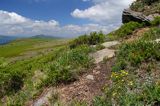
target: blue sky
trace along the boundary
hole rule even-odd
[[[0,0],[0,9],[3,10],[13,12],[15,12],[25,17],[26,17],[37,20],[42,20],[46,21],[54,19],[55,20],[56,20],[63,24],[61,25],[72,24],[78,24],[85,23],[89,22],[85,20],[80,20],[72,17],[70,14],[76,8],[84,9],[92,5],[92,3],[90,2],[84,2],[81,0]]]
[[[31,36],[39,34],[43,34],[55,36],[68,37],[75,37],[82,34],[87,33],[94,31],[98,31],[102,30],[105,34],[112,30],[120,26],[121,24],[121,14],[124,8],[127,8],[132,1],[133,3],[133,0],[121,0],[121,2],[120,3],[115,0],[0,0],[0,34],[2,35],[23,36]]]

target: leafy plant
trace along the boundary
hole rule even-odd
[[[117,39],[129,37],[129,34],[130,36],[133,32],[134,31],[137,29],[142,27],[143,25],[137,22],[130,22],[128,23],[127,23],[123,25],[117,30],[113,32],[108,35],[109,37],[109,38],[113,39]]]
[[[117,55],[117,62],[115,66],[116,67],[118,67],[118,69],[125,69],[123,68],[126,67],[127,64],[132,66],[136,66],[143,62],[148,61],[156,60],[159,61],[160,59],[160,53],[159,55],[160,50],[159,47],[160,49],[160,44],[155,42],[151,42],[138,40],[140,41],[136,41],[129,43],[124,44],[121,46]],[[117,69],[117,68],[115,68],[113,69]],[[128,56],[125,55],[127,54]],[[113,70],[115,71],[116,71],[116,70]],[[119,70],[117,70],[118,72]]]
[[[149,31],[148,31],[144,33],[142,37],[140,39],[149,41],[159,39],[160,37],[160,28],[156,27],[151,28]]]
[[[50,65],[50,70],[49,68],[48,76],[44,83],[47,84],[57,84],[62,82],[63,83],[68,83],[76,79],[76,74],[80,73],[79,72],[79,69],[83,68],[87,68],[90,67],[91,63],[92,63],[91,60],[92,60],[88,55],[88,54],[91,50],[89,49],[91,48],[85,45],[82,45],[74,49],[64,52],[61,54],[60,55],[53,63],[53,64]]]
[[[78,46],[86,44],[87,45],[94,45],[102,43],[105,41],[105,36],[102,32],[96,33],[98,32],[92,32],[88,35],[83,35],[79,37],[71,42],[70,43],[70,48],[74,48]]]
[[[155,18],[151,23],[152,26],[156,26],[160,25],[160,17],[155,17]]]

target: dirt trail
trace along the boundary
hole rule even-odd
[[[92,70],[79,77],[80,78],[76,81],[70,84],[66,85],[60,85],[56,88],[48,88],[45,90],[43,92],[39,98],[33,102],[31,106],[39,106],[43,105],[46,106],[50,106],[49,99],[50,98],[52,97],[52,91],[54,90],[58,92],[59,98],[60,101],[67,106],[67,104],[74,100],[83,101],[87,102],[88,106],[89,104],[90,106],[94,97],[102,94],[102,89],[104,86],[106,84],[110,82],[109,79],[111,72],[111,68],[114,63],[114,58],[113,60],[115,50],[113,50],[107,49],[110,47],[119,44],[119,42],[115,41],[107,43],[107,42],[103,44],[106,48],[91,55],[93,56],[93,57],[96,61],[96,67]],[[106,57],[111,58],[111,59],[105,63],[102,63],[103,58]]]

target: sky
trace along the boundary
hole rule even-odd
[[[129,7],[129,5],[135,0],[0,0],[0,35],[21,36],[21,37],[38,35],[41,34],[60,37],[68,37],[66,38],[76,37],[83,34],[88,33],[95,31],[103,31],[104,33],[108,33],[113,30],[117,28],[122,24],[121,22],[122,12],[124,9]]]

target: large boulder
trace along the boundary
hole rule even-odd
[[[136,22],[150,24],[150,22],[154,20],[154,17],[159,16],[159,14],[155,14],[149,15],[147,16],[140,12],[136,12],[130,9],[125,9],[123,12],[122,17],[122,21],[123,23],[127,23],[131,21],[135,21]]]

